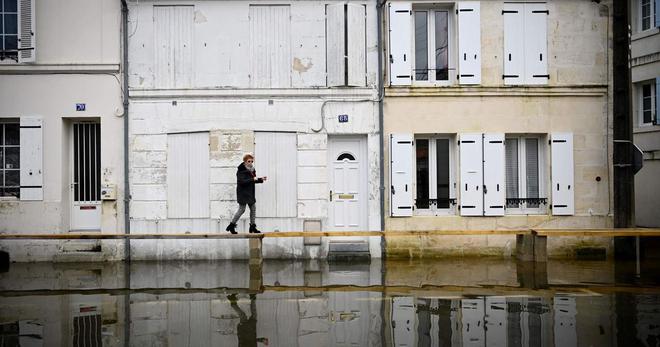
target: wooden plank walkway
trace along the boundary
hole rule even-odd
[[[603,237],[626,236],[660,236],[660,228],[629,228],[625,229],[522,229],[500,230],[441,230],[395,231],[298,231],[268,232],[260,234],[250,234],[246,233],[230,234],[226,232],[212,233],[138,233],[126,234],[91,232],[74,232],[53,234],[45,233],[0,233],[0,240],[79,240],[88,239],[95,240],[118,239],[254,239],[300,237],[362,237],[371,236],[384,237],[439,236],[450,236],[463,235],[467,236],[512,235],[534,235],[551,237],[560,236],[580,236]]]

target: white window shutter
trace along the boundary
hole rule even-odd
[[[463,85],[466,84],[481,84],[481,51],[480,28],[480,1],[460,1],[458,5],[459,67],[459,83]]]
[[[390,211],[392,216],[412,216],[413,212],[413,185],[412,187],[414,150],[413,145],[413,134],[392,134],[390,137],[391,172]]]
[[[210,202],[209,191],[210,187],[209,174],[209,132],[198,132],[189,134],[189,150],[188,154],[189,162],[188,168],[189,202],[189,218],[208,218],[210,215]]]
[[[573,150],[573,133],[552,133],[551,138],[551,165],[552,185],[551,189],[552,193],[552,209],[553,215],[574,215],[574,173]]]
[[[26,201],[36,201],[43,200],[43,157],[42,118],[38,116],[25,116],[20,118],[20,199]]]
[[[19,63],[35,62],[36,58],[36,37],[35,14],[35,0],[19,0],[18,5],[18,16],[19,20],[18,31],[18,36],[19,40],[18,47],[20,50],[18,54]]]
[[[524,80],[524,30],[524,4],[520,3],[504,3],[502,12],[504,31],[503,79],[505,85],[516,85],[523,84]]]
[[[483,179],[482,147],[483,134],[467,133],[465,134],[460,134],[459,144],[460,170],[460,214],[463,216],[479,216],[483,215],[483,191],[482,193]]]
[[[656,125],[660,125],[660,77],[656,78],[655,99],[655,113],[654,124]]]
[[[484,134],[483,155],[484,165],[483,163],[484,176],[484,215],[489,216],[500,216],[504,215],[505,199],[505,137],[503,133],[494,133],[492,134]]]
[[[327,85],[330,87],[345,85],[345,31],[344,22],[345,20],[344,3],[336,4],[326,5],[326,38],[327,50],[326,54],[327,68]]]
[[[348,19],[348,53],[348,86],[366,86],[366,9],[365,5],[347,4]]]
[[[409,2],[391,2],[389,5],[389,24],[390,64],[390,85],[411,85],[412,77],[412,58],[411,50],[412,44],[411,40],[412,36],[412,4]]]
[[[547,23],[548,11],[545,3],[525,3],[524,28],[525,84],[532,85],[543,85],[548,83],[549,78],[547,64],[548,55],[547,52]]]
[[[168,134],[167,139],[167,210],[168,218],[189,218],[189,213],[190,190],[189,181],[190,172],[189,157],[190,147],[189,134],[186,133],[182,134]]]
[[[297,213],[297,176],[296,169],[291,167],[292,163],[297,163],[297,137],[295,133],[259,132],[255,132],[255,168],[259,177],[268,176],[267,182],[263,184],[256,184],[255,191],[260,211],[259,217],[295,217]]]
[[[660,0],[655,0],[655,27],[660,27]]]

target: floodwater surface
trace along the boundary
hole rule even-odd
[[[381,346],[660,346],[660,266],[653,263],[616,263],[609,261],[522,263],[510,260],[486,260],[384,261],[374,259],[364,263],[329,263],[325,261],[264,261],[261,265],[243,261],[111,263],[45,263],[11,264],[9,270],[0,274],[0,346]]]

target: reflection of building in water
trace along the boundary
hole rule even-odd
[[[656,295],[639,295],[636,299],[637,315],[636,324],[635,328],[636,328],[638,340],[642,342],[647,346],[656,346],[660,345],[660,296]]]

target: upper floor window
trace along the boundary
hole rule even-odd
[[[0,56],[0,60],[11,59],[18,62],[18,15],[17,0],[4,0],[0,2],[0,43],[2,50]]]
[[[504,70],[503,79],[505,85],[540,85],[547,84],[550,77],[548,73],[547,62],[547,17],[549,13],[545,3],[505,3],[502,11],[504,30]]]
[[[34,62],[36,57],[34,27],[34,0],[25,0],[21,1],[15,0],[0,0],[0,63]]]
[[[641,31],[649,30],[657,26],[655,22],[656,22],[657,10],[655,7],[656,4],[654,0],[639,0],[638,14],[639,18],[639,22]]]
[[[341,4],[326,4],[326,74],[327,86],[331,87],[344,86],[353,86],[357,87],[366,85],[366,6],[361,4],[339,3]]]
[[[476,1],[465,1],[454,4],[436,5],[407,2],[393,2],[389,4],[389,35],[390,85],[411,85],[434,86],[449,85],[456,81],[460,84],[481,84],[480,2]]]
[[[657,80],[651,80],[639,84],[636,89],[638,94],[637,103],[638,105],[640,125],[644,126],[645,125],[657,124],[657,110],[658,112],[657,97],[658,91]]]

